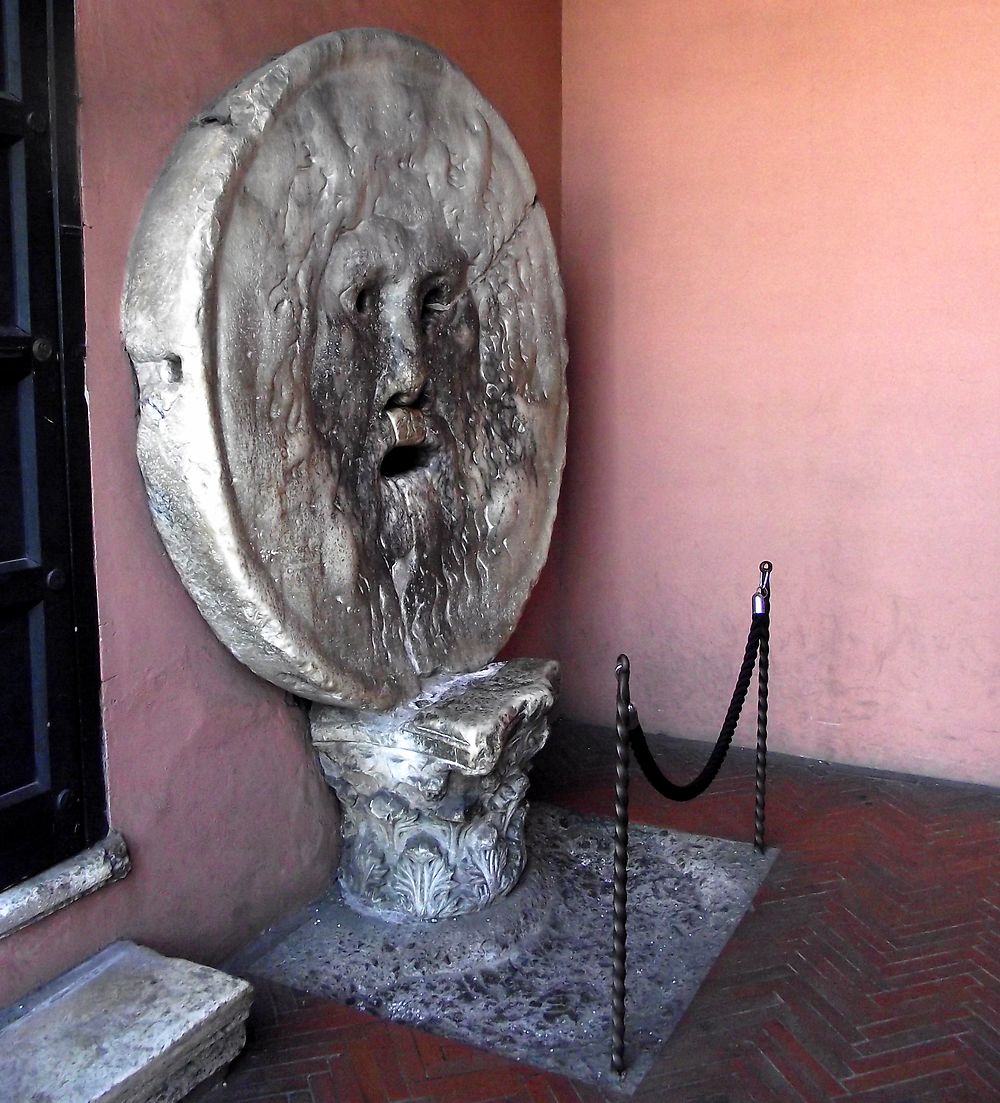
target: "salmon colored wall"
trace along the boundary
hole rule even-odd
[[[570,308],[571,434],[561,536],[564,707],[572,716],[612,723],[615,654],[631,652],[636,703],[648,729],[704,738],[718,731],[740,659],[759,558],[773,558],[772,728],[774,749],[879,767],[999,784],[1000,450],[1000,13],[995,2],[923,0],[618,0],[565,0],[563,11],[563,260]]]
[[[127,250],[146,195],[183,126],[199,110],[260,62],[322,32],[358,25],[384,25],[426,39],[453,58],[501,111],[524,148],[554,223],[558,223],[560,42],[559,0],[483,0],[471,5],[460,0],[168,0],[77,0],[90,403],[104,706],[111,816],[128,841],[135,868],[129,877],[0,943],[0,1006],[120,936],[201,961],[216,962],[266,923],[323,890],[335,859],[337,821],[333,801],[314,770],[303,713],[233,660],[203,623],[168,561],[151,524],[135,456],[135,398],[119,329],[119,304]]]

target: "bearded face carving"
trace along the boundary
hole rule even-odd
[[[563,303],[552,240],[524,158],[502,120],[463,76],[432,48],[389,32],[353,30],[309,42],[245,80],[186,132],[151,196],[132,250],[124,309],[125,340],[140,383],[139,453],[156,524],[187,588],[222,641],[256,672],[298,694],[331,704],[385,708],[413,696],[431,674],[472,670],[490,661],[509,636],[546,556],[564,455],[565,421]]]

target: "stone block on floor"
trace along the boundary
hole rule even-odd
[[[166,957],[131,943],[119,941],[45,987],[6,1016],[9,1021],[0,1031],[0,1100],[25,1103],[175,1103],[233,1060],[245,1043],[246,1021],[253,998],[250,984],[209,967]]]

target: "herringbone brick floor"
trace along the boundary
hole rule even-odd
[[[1000,1098],[1000,792],[977,787],[882,775],[773,755],[769,776],[768,841],[783,851],[762,891],[635,1096],[637,1103],[790,1103],[848,1099],[871,1103],[989,1103]],[[322,1001],[271,986],[258,989],[252,1044],[208,1100],[217,1103],[595,1103],[617,1096]],[[613,773],[608,733],[563,727],[538,763],[532,793],[579,811],[610,815]],[[687,805],[666,804],[638,777],[632,781],[633,820],[726,837],[747,838],[751,820],[751,754],[735,750],[709,794]],[[657,755],[667,772],[690,777],[706,754],[705,746],[662,740]]]

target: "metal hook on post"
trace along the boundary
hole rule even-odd
[[[760,584],[753,597],[753,616],[761,616],[767,614],[769,610],[770,590],[770,575],[773,569],[771,562],[767,561],[762,561],[759,568],[761,577]]]

